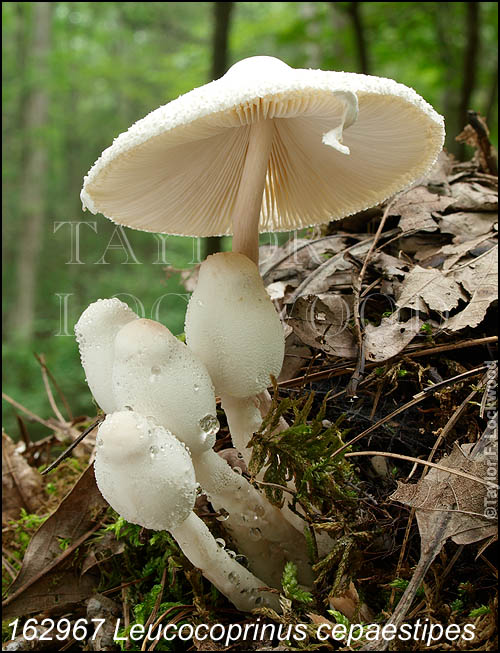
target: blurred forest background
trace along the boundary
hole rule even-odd
[[[79,197],[83,176],[114,137],[153,109],[220,75],[237,60],[259,54],[279,57],[294,67],[351,71],[389,77],[414,88],[447,119],[447,149],[462,159],[472,155],[453,141],[465,123],[467,108],[477,111],[487,118],[493,142],[497,141],[497,2],[4,2],[3,7],[3,151],[4,391],[36,414],[47,416],[50,410],[34,352],[44,353],[49,368],[63,389],[74,414],[94,414],[73,335],[73,325],[87,305],[98,298],[117,295],[146,317],[160,320],[175,333],[182,332],[187,296],[177,274],[167,276],[166,265],[188,268],[219,242],[200,243],[186,238],[160,237],[126,229],[120,230],[102,216],[82,213]],[[4,427],[15,439],[18,435],[14,407],[4,401]],[[30,426],[31,437],[45,435],[44,426]]]

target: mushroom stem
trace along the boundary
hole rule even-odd
[[[271,607],[280,612],[279,596],[262,590],[265,584],[232,558],[223,547],[218,545],[206,525],[195,513],[191,512],[189,516],[178,526],[170,530],[170,532],[185,555],[194,566],[200,569],[205,577],[241,611],[250,611],[257,607]]]
[[[258,251],[259,221],[268,164],[274,132],[274,123],[272,119],[257,121],[249,126],[249,141],[244,165],[237,196],[233,210],[233,251],[244,254],[258,265],[259,255]]]
[[[299,581],[310,587],[313,582],[313,575],[307,552],[302,522],[299,533],[285,518],[281,511],[270,504],[266,498],[244,477],[236,472],[215,451],[211,450],[192,457],[197,481],[207,493],[214,508],[226,512],[228,517],[224,522],[224,526],[236,543],[239,551],[247,557],[252,571],[270,585],[279,588],[285,563],[290,560],[298,566]]]

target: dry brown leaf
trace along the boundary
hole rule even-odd
[[[434,540],[437,532],[441,529],[441,547],[448,538],[452,538],[457,544],[469,544],[486,538],[496,532],[496,524],[484,516],[484,510],[487,487],[472,480],[432,467],[424,478],[416,484],[406,484],[399,482],[397,490],[391,495],[391,499],[415,508],[418,525],[422,543],[422,551],[426,548],[427,541]],[[462,471],[482,479],[495,480],[487,475],[488,463],[485,453],[473,459],[468,456],[474,446],[468,444],[460,446],[456,444],[450,456],[444,456],[438,463],[445,467]],[[445,528],[442,528],[444,517],[446,521]]]
[[[440,231],[443,233],[449,233],[454,235],[453,242],[457,244],[468,241],[477,237],[490,233],[494,233],[494,226],[498,220],[498,214],[495,212],[455,212],[450,214],[438,217]]]
[[[409,270],[410,266],[408,262],[396,257],[390,255],[383,252],[379,252],[372,257],[371,262],[375,268],[383,273],[386,278],[391,279],[398,277],[405,277]]]
[[[357,623],[363,622],[369,623],[373,620],[374,615],[370,609],[366,604],[361,602],[359,595],[354,584],[351,580],[349,586],[343,593],[329,599],[329,603],[331,608],[340,612],[349,619],[350,622]]]
[[[399,308],[411,308],[426,313],[428,309],[444,312],[449,311],[457,306],[460,299],[465,299],[464,295],[457,282],[452,278],[446,276],[439,270],[435,269],[423,268],[417,265],[406,277],[400,289],[400,293],[396,303]]]
[[[417,592],[429,568],[448,538],[452,538],[457,544],[470,544],[489,537],[496,531],[496,524],[485,516],[486,499],[488,495],[488,486],[436,468],[431,468],[423,479],[413,485],[398,483],[398,488],[390,498],[415,508],[421,543],[420,558],[412,577],[386,626],[391,625],[397,630],[403,622]],[[482,480],[486,478],[495,481],[488,473],[488,460],[496,460],[493,469],[497,470],[496,461],[497,440],[492,438],[490,432],[486,430],[476,445],[456,445],[450,456],[444,456],[439,462],[445,467],[472,474]],[[364,646],[362,650],[382,651],[387,650],[389,643],[387,639],[379,639]]]
[[[436,231],[438,227],[437,223],[433,217],[434,214],[444,212],[453,201],[453,198],[436,194],[431,192],[424,186],[418,186],[403,194],[400,200],[397,201],[391,210],[391,215],[400,215],[399,226],[403,233],[411,231]]]
[[[304,345],[300,339],[293,332],[285,338],[285,353],[283,365],[278,379],[278,383],[284,381],[295,378],[303,367],[310,362],[312,354],[311,350],[308,346]]]
[[[20,572],[9,589],[9,595],[3,604],[4,617],[11,617],[59,608],[86,598],[94,591],[96,580],[89,572],[80,578],[74,567],[74,554],[67,555],[66,551],[85,539],[86,534],[91,534],[99,517],[107,508],[107,504],[96,486],[93,467],[89,466],[66,497],[61,502],[55,511],[38,529],[29,543]],[[63,541],[64,547],[60,548]]]
[[[34,513],[44,500],[42,479],[39,473],[29,465],[21,454],[16,451],[16,445],[7,434],[2,433],[2,524],[6,525],[9,521],[18,519],[22,508],[29,513]]]
[[[446,320],[444,327],[453,331],[457,331],[464,328],[477,326],[484,318],[491,303],[498,300],[498,245],[480,257],[473,259],[468,263],[450,271],[450,275],[464,287],[472,296],[467,306],[459,313]]]
[[[301,341],[307,345],[323,351],[328,354],[346,358],[354,358],[356,354],[356,347],[353,336],[348,327],[348,323],[350,315],[350,310],[340,295],[327,295],[321,294],[317,296],[311,295],[304,297],[299,297],[293,306],[291,315],[288,319],[288,323]]]
[[[403,350],[419,332],[423,321],[416,317],[412,318],[406,322],[399,322],[396,312],[389,317],[383,318],[380,325],[376,326],[369,324],[365,327],[364,338],[365,356],[367,360],[375,362],[381,362],[393,357]]]
[[[498,211],[498,195],[490,189],[476,182],[469,180],[452,184],[451,189],[453,200],[454,200],[450,207],[457,211],[478,211],[485,212]]]

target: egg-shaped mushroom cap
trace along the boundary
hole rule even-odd
[[[222,252],[210,256],[200,265],[198,283],[189,301],[185,324],[186,341],[189,347],[205,365],[211,377],[217,394],[242,398],[254,396],[268,387],[271,382],[270,375],[279,376],[284,356],[284,332],[279,316],[265,288],[257,266],[243,254],[232,252]]]
[[[114,344],[114,359],[112,379],[112,387],[118,409],[122,410],[127,406],[144,415],[151,416],[160,424],[173,432],[195,455],[213,447],[218,426],[214,389],[208,371],[204,365],[186,345],[179,340],[161,323],[146,319],[139,319],[124,326],[117,334]]]
[[[98,431],[95,464],[95,475],[97,484],[103,496],[113,509],[129,522],[154,530],[169,530],[175,528],[187,518],[194,505],[197,487],[193,465],[186,447],[171,433],[150,419],[132,411],[120,411],[107,416]]]
[[[377,204],[412,183],[432,166],[444,143],[444,125],[442,117],[412,89],[389,79],[352,73],[294,69],[278,59],[258,56],[239,61],[221,78],[196,89],[157,109],[133,125],[105,150],[85,178],[81,196],[83,206],[95,213],[99,212],[118,223],[146,231],[193,236],[232,235],[232,211],[242,175],[251,125],[258,120],[273,119],[274,130],[259,225],[260,232],[292,230],[344,217]]]
[[[113,394],[111,381],[114,356],[114,339],[119,330],[126,324],[139,318],[127,305],[116,298],[110,299],[100,299],[89,305],[82,314],[75,326],[75,334],[79,347],[81,362],[85,372],[87,383],[97,403],[106,414],[116,411],[117,407]]]

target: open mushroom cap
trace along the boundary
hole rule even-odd
[[[112,508],[128,521],[155,530],[170,530],[175,528],[189,516],[194,505],[197,487],[193,465],[186,447],[171,433],[151,420],[133,411],[122,411],[108,415],[99,428],[95,464],[96,481],[100,491]]]
[[[292,230],[344,217],[377,204],[410,184],[431,167],[444,143],[444,125],[442,117],[412,89],[389,79],[352,73],[294,69],[278,59],[258,56],[238,62],[221,78],[194,90],[159,108],[134,124],[105,150],[85,178],[81,196],[83,206],[95,213],[99,212],[118,223],[142,230],[192,236],[232,234],[232,212],[243,171],[251,124],[262,119],[273,120],[274,129],[259,225],[259,232]]]
[[[206,451],[213,446],[218,428],[214,389],[208,372],[204,365],[187,346],[176,338],[164,325],[149,319],[138,319],[124,326],[117,334],[114,344],[114,361],[112,379],[112,387],[117,407],[121,411],[127,406],[144,415],[154,418],[157,423],[170,430],[195,453]]]
[[[105,413],[110,413],[116,410],[117,406],[114,397],[111,384],[114,355],[114,339],[119,330],[126,324],[139,318],[127,305],[116,298],[110,299],[100,299],[88,306],[80,317],[75,327],[76,338],[79,346],[81,361],[85,372],[88,385],[97,403]]]

